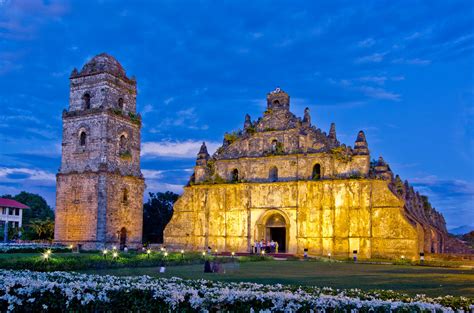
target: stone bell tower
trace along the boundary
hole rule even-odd
[[[144,179],[140,170],[140,140],[141,118],[136,112],[136,81],[127,77],[125,71],[116,59],[106,54],[100,54],[91,59],[80,71],[74,69],[70,78],[70,94],[69,109],[63,111],[63,133],[61,166],[57,175],[56,215],[55,220],[55,241],[66,244],[80,244],[85,249],[99,249],[115,245],[119,248],[141,246],[142,232]]]

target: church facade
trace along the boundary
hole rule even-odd
[[[132,247],[141,245],[142,235],[144,179],[140,169],[140,142],[141,118],[136,112],[136,81],[129,78],[117,60],[106,54],[99,54],[84,65],[81,71],[74,69],[70,77],[70,95],[69,108],[63,111],[63,129],[61,166],[57,175],[57,186],[55,224],[55,241],[64,244],[80,245],[85,249],[101,249],[109,246]]]
[[[427,199],[416,192],[409,184],[393,174],[389,166],[382,158],[372,162],[365,134],[361,131],[357,134],[353,148],[338,142],[334,123],[327,134],[312,123],[309,109],[305,110],[303,119],[296,117],[290,110],[290,96],[278,88],[267,95],[267,108],[262,117],[253,122],[247,114],[242,130],[226,134],[222,145],[213,156],[209,155],[204,142],[198,154],[193,174],[182,195],[174,206],[174,215],[164,231],[165,245],[170,247],[200,250],[210,247],[221,251],[250,252],[255,241],[277,241],[282,252],[301,254],[307,249],[309,255],[331,255],[341,257],[351,257],[355,251],[360,258],[415,258],[422,252],[443,253],[447,232],[443,216],[432,208]]]

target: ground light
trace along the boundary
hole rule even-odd
[[[183,260],[184,258],[184,250],[179,251],[181,252],[181,256]]]
[[[107,248],[106,250],[105,248],[102,252],[102,253],[104,257],[105,259],[108,252]]]
[[[261,254],[264,255],[265,253],[264,249],[263,251],[262,249]]]
[[[152,249],[147,249],[146,252],[149,259],[150,257],[150,255],[152,251],[150,250]]]
[[[331,257],[331,253],[328,253],[327,255],[330,260]]]
[[[114,260],[115,259],[118,257],[118,254],[115,250],[112,255]]]
[[[49,260],[50,254],[46,252],[45,251],[42,255],[44,261],[47,262]]]
[[[165,252],[164,255],[166,258],[168,256],[168,252]]]

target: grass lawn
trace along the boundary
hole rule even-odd
[[[317,262],[291,261],[262,261],[231,264],[225,264],[226,273],[218,274],[203,274],[203,265],[168,266],[165,274],[160,274],[157,267],[146,267],[94,270],[84,270],[79,272],[92,274],[125,276],[134,275],[148,275],[156,277],[170,277],[174,276],[189,279],[202,279],[228,281],[242,281],[269,284],[279,283],[284,284],[325,286],[342,289],[353,288],[359,288],[364,290],[377,289],[390,289],[414,295],[422,293],[433,296],[451,295],[473,297],[474,293],[474,271],[470,269],[461,269],[396,265],[385,265]]]

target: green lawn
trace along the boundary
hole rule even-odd
[[[452,295],[474,297],[474,271],[470,269],[459,269],[415,266],[338,263],[292,261],[262,261],[231,264],[225,264],[226,273],[218,274],[203,274],[203,265],[168,266],[165,274],[160,274],[157,267],[147,267],[95,270],[85,270],[80,272],[103,275],[107,274],[120,276],[137,275],[148,275],[156,277],[170,277],[175,276],[187,279],[202,279],[229,281],[243,281],[270,284],[278,283],[285,284],[325,286],[344,289],[351,288],[359,288],[364,290],[377,289],[390,289],[413,294],[423,293],[431,296]]]

